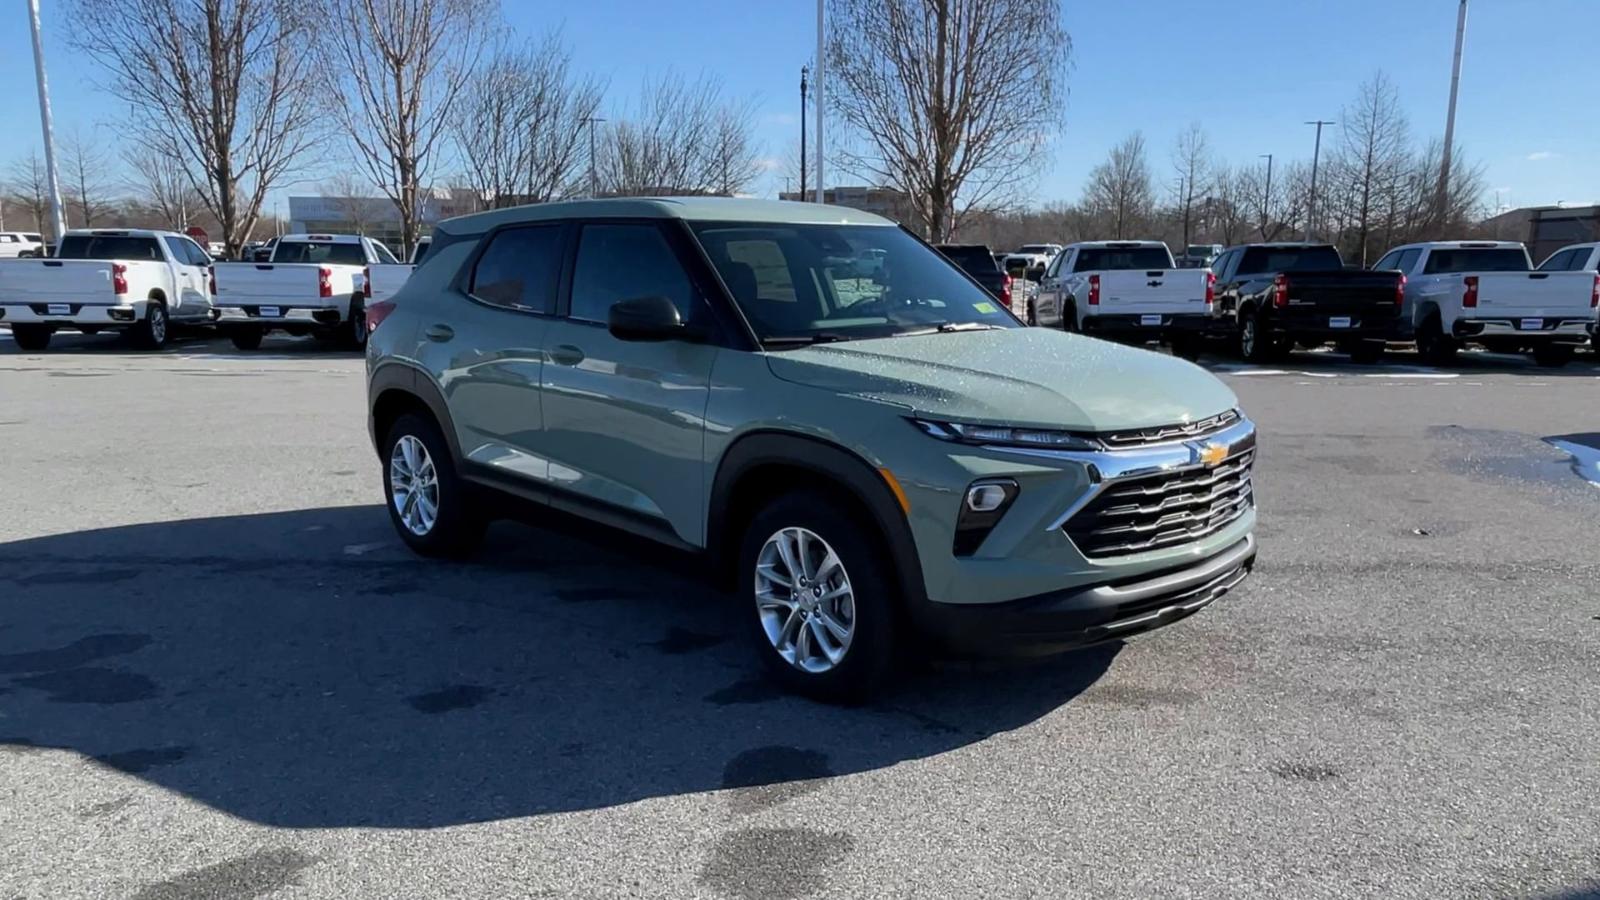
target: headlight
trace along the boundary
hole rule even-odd
[[[1104,449],[1095,439],[1071,432],[1001,426],[968,424],[922,419],[911,419],[912,423],[929,436],[942,440],[973,445],[990,445],[1090,451]]]

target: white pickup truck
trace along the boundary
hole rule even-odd
[[[256,349],[268,332],[277,328],[294,335],[311,334],[359,349],[366,345],[365,305],[368,299],[369,266],[401,264],[383,244],[364,236],[328,234],[291,234],[278,238],[268,262],[241,262],[216,266],[218,323],[239,349]]]
[[[384,264],[372,265],[367,269],[367,303],[387,301],[402,287],[420,262],[425,257],[432,239],[425,237],[419,240],[411,255],[409,263]]]
[[[1584,272],[1597,275],[1597,284],[1600,284],[1600,243],[1584,243],[1564,247],[1549,256],[1538,266],[1538,271]],[[1591,345],[1600,353],[1600,290],[1597,290],[1591,301],[1597,318],[1590,325],[1591,337]]]
[[[1207,269],[1178,269],[1166,244],[1154,241],[1100,241],[1073,243],[1057,254],[1046,271],[1034,304],[1038,325],[1140,342],[1164,339],[1188,356],[1198,351],[1199,340],[1217,326],[1212,311],[1215,276]]]
[[[1593,331],[1597,304],[1600,300],[1600,277],[1591,271],[1534,271],[1526,249],[1522,243],[1497,241],[1456,241],[1409,244],[1392,249],[1372,268],[1399,271],[1405,276],[1401,321],[1417,342],[1419,354],[1431,364],[1449,364],[1461,346],[1472,343],[1497,352],[1529,352],[1540,366],[1564,366]]]
[[[122,229],[81,229],[66,231],[54,257],[0,260],[0,324],[9,325],[15,342],[24,350],[44,350],[56,330],[67,326],[89,335],[104,330],[131,330],[143,346],[154,350],[166,346],[170,324],[208,324],[214,317],[212,298],[215,288],[210,257],[189,237],[172,232]]]
[[[13,232],[0,232],[0,258],[24,258],[43,255],[43,242],[42,235],[35,233]]]

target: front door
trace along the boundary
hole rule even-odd
[[[174,286],[176,295],[168,298],[169,316],[176,319],[188,319],[206,315],[210,307],[209,274],[204,263],[205,255],[196,244],[184,237],[168,236],[165,241],[172,260]]]
[[[667,527],[683,541],[697,543],[703,530],[704,502],[703,436],[710,375],[718,350],[713,345],[677,340],[651,342],[618,340],[606,326],[610,307],[618,301],[663,295],[676,305],[685,323],[705,322],[708,310],[674,246],[680,241],[656,222],[585,223],[578,234],[566,316],[552,321],[545,338],[546,362],[543,371],[544,437],[555,500],[615,514],[651,527]]]

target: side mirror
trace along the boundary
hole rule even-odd
[[[665,297],[657,295],[620,301],[610,307],[608,315],[608,331],[618,339],[628,341],[660,341],[689,338],[690,334],[675,305]]]

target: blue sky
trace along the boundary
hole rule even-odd
[[[1242,163],[1272,152],[1281,160],[1310,157],[1312,134],[1304,119],[1335,119],[1365,78],[1381,68],[1393,78],[1419,137],[1443,132],[1456,0],[1182,0],[1064,1],[1064,16],[1075,47],[1063,130],[1048,170],[1030,196],[1035,203],[1076,198],[1087,173],[1113,143],[1135,128],[1145,132],[1157,176],[1166,175],[1166,156],[1179,130],[1196,119],[1204,126],[1218,155]],[[1600,201],[1600,118],[1593,114],[1595,0],[1472,0],[1457,125],[1457,146],[1487,168],[1487,185],[1507,206]],[[590,0],[578,5],[530,0],[504,0],[507,18],[529,36],[561,27],[579,67],[610,80],[609,107],[625,106],[645,78],[668,70],[721,77],[730,93],[752,95],[765,156],[778,157],[797,139],[797,71],[815,52],[815,3],[807,0]],[[57,132],[102,126],[102,139],[113,142],[121,104],[95,87],[93,71],[66,46],[70,23],[59,0],[41,0]],[[0,165],[39,146],[39,125],[24,4],[13,2],[0,9],[0,79]],[[774,171],[759,187],[764,193],[782,189],[781,173]]]

